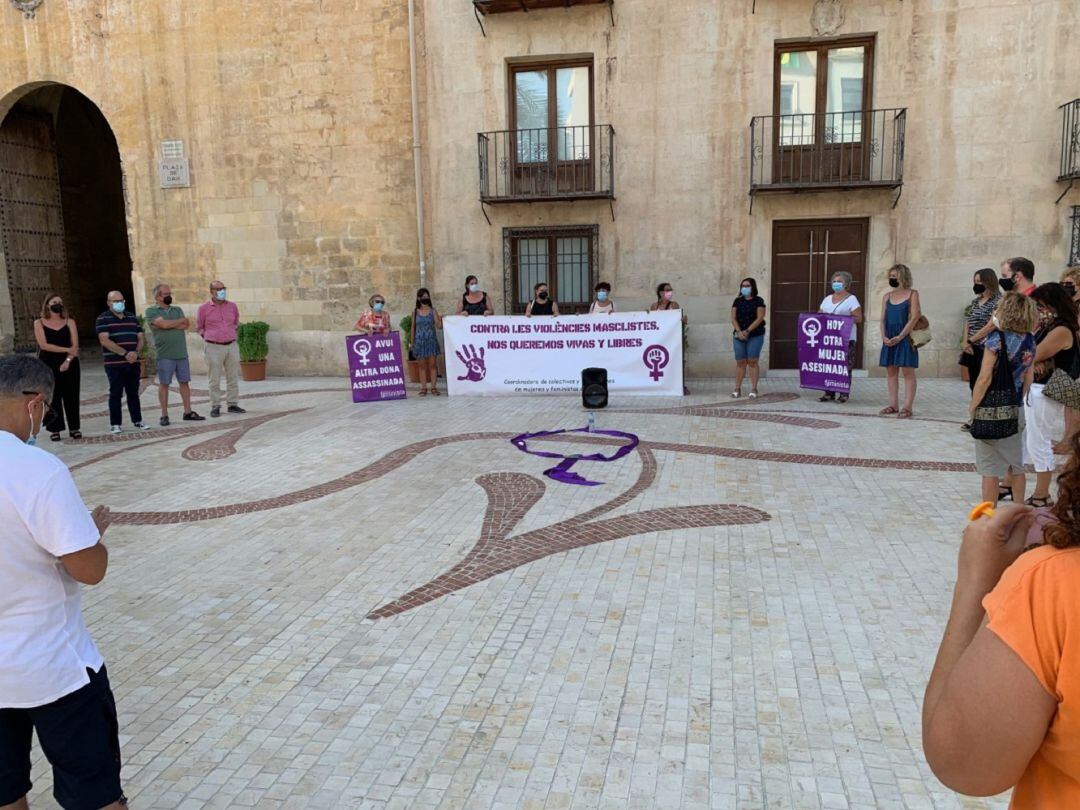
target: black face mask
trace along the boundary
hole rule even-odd
[[[1070,297],[1075,297],[1076,293],[1076,288],[1074,284],[1064,284],[1062,285]]]
[[[977,295],[982,295],[986,290],[985,285],[976,283],[978,284],[974,284],[972,288],[974,293]]]
[[[428,306],[431,302],[431,298],[424,297],[419,300],[419,303],[424,306]]]
[[[1006,278],[1002,277],[999,282],[1001,289],[1007,292],[1013,290],[1015,283],[1012,278]]]
[[[899,280],[894,278],[890,278],[888,282],[890,287],[895,288],[899,288],[900,284]]]
[[[171,306],[173,299],[171,295],[167,295],[163,297],[163,302],[165,306]]]
[[[51,312],[58,314],[62,313],[64,310],[64,304],[51,304],[50,307]]]
[[[548,297],[548,293],[546,292],[540,292],[537,296],[538,300],[542,301],[547,299]]]

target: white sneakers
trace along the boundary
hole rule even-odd
[[[150,426],[142,422],[137,422],[132,426],[139,430],[144,431],[151,430]],[[114,435],[122,433],[122,427],[119,425],[112,425],[110,428],[110,433]]]
[[[115,435],[116,434],[120,434],[122,431],[121,425],[111,425],[110,432]]]

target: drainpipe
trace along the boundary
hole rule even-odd
[[[415,0],[408,0],[408,16],[410,63],[412,123],[412,146],[414,161],[418,248],[419,258],[419,278],[421,287],[426,287],[426,265],[424,201],[422,173],[421,145],[416,50],[415,17]]]

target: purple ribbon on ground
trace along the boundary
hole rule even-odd
[[[518,449],[526,453],[546,458],[562,459],[561,463],[543,472],[544,476],[562,483],[589,486],[600,486],[602,482],[588,480],[569,469],[579,461],[609,462],[623,458],[639,445],[639,436],[629,433],[611,430],[597,430],[585,427],[576,429],[565,429],[521,434],[510,440]],[[527,445],[529,440],[567,434],[584,433],[592,435],[603,435],[626,439],[629,443],[622,445],[612,456],[607,456],[602,453],[568,455],[529,449]]]

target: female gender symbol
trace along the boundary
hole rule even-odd
[[[510,440],[518,449],[524,452],[546,458],[563,459],[561,463],[543,472],[544,476],[561,483],[589,486],[596,486],[602,483],[588,480],[569,469],[579,461],[593,461],[606,462],[618,460],[631,452],[639,443],[639,437],[630,433],[611,430],[594,430],[589,427],[575,429],[566,429],[522,434]],[[589,434],[599,434],[627,439],[629,443],[622,445],[612,456],[606,456],[602,453],[568,455],[528,449],[527,440],[578,432]]]

